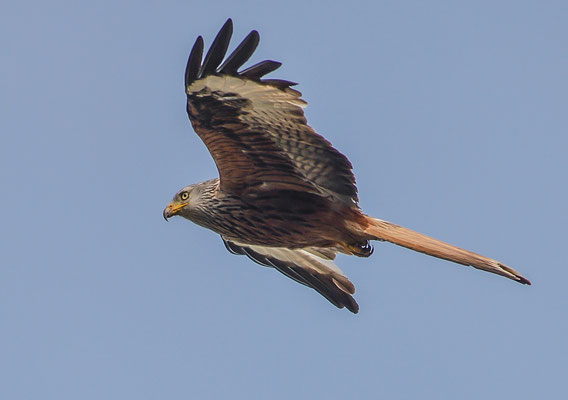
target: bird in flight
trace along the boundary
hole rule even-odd
[[[372,254],[371,240],[385,241],[436,257],[504,276],[520,283],[530,285],[530,281],[513,269],[500,262],[446,243],[395,224],[365,215],[358,205],[358,197],[351,162],[308,124],[302,109],[307,105],[291,81],[263,78],[281,66],[280,62],[265,60],[245,69],[239,69],[251,57],[259,42],[259,33],[253,29],[231,54],[225,59],[233,28],[232,21],[228,19],[215,38],[203,61],[204,40],[198,37],[190,53],[185,73],[185,89],[187,97],[187,112],[193,128],[208,148],[218,168],[219,177],[182,188],[162,212],[165,219],[178,215],[219,234],[228,250],[234,254],[245,255],[259,264],[274,268],[295,281],[314,289],[336,306],[357,314],[359,307],[353,296],[356,287],[333,262],[337,253],[366,257]]]

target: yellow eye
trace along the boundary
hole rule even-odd
[[[180,195],[180,199],[183,201],[187,200],[189,197],[189,193],[187,192],[182,192]]]

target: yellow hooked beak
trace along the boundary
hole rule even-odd
[[[170,202],[163,212],[164,219],[167,221],[168,219],[169,218],[175,215],[183,208],[189,204],[189,202],[181,203]]]

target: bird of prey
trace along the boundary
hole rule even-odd
[[[365,215],[358,205],[358,197],[351,162],[308,124],[302,108],[307,105],[291,81],[262,78],[282,65],[269,59],[242,70],[242,65],[251,57],[259,42],[259,34],[254,29],[225,60],[232,32],[232,22],[229,18],[220,30],[203,60],[204,40],[198,37],[190,53],[185,73],[185,89],[187,97],[187,112],[193,128],[208,148],[218,169],[220,177],[185,187],[176,194],[163,213],[165,219],[178,215],[219,234],[228,250],[234,254],[245,255],[259,264],[273,268],[300,283],[314,289],[336,306],[357,314],[359,307],[353,296],[356,287],[333,262],[337,253],[366,257],[372,254],[371,240],[386,241],[436,257],[504,276],[523,284],[531,284],[520,273],[500,262],[432,238],[395,224]]]

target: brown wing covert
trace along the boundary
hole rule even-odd
[[[251,57],[259,42],[259,33],[253,30],[223,62],[232,33],[232,22],[229,18],[214,40],[202,64],[203,48],[203,39],[199,36],[190,54],[185,75],[186,92],[188,98],[187,111],[193,126],[210,151],[218,167],[223,190],[240,193],[246,190],[288,189],[306,191],[333,197],[350,205],[357,204],[358,198],[351,163],[326,140],[308,125],[302,109],[307,103],[301,99],[301,93],[291,88],[295,83],[285,80],[261,78],[280,67],[281,63],[268,59],[238,73],[239,68]]]

